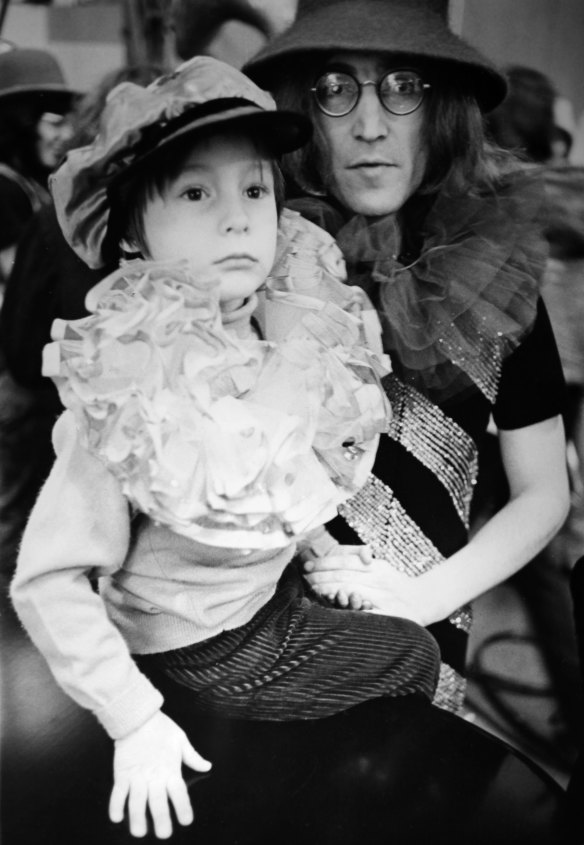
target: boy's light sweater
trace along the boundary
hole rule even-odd
[[[273,594],[280,576],[295,551],[295,543],[282,550],[244,553],[238,550],[205,547],[149,521],[131,545],[128,505],[114,476],[78,443],[75,423],[70,412],[65,412],[55,426],[54,440],[57,459],[33,511],[22,541],[16,573],[11,586],[11,597],[18,614],[34,642],[46,658],[58,682],[73,699],[93,712],[113,739],[120,738],[140,726],[161,707],[162,697],[135,665],[130,653],[160,652],[191,644],[248,622]],[[101,597],[91,587],[90,577],[100,577]]]

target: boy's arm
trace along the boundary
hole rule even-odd
[[[75,701],[93,711],[115,742],[114,763],[114,785],[110,801],[110,819],[121,822],[127,809],[131,834],[143,837],[147,831],[147,808],[150,812],[155,835],[165,839],[173,832],[169,807],[172,803],[179,824],[190,824],[193,816],[187,789],[181,775],[181,763],[203,772],[211,767],[194,749],[182,729],[160,711],[162,696],[138,670],[123,639],[109,619],[101,597],[93,591],[89,575],[110,573],[121,567],[129,546],[128,507],[116,480],[101,463],[78,444],[73,416],[67,411],[56,424],[54,436],[57,460],[34,508],[25,531],[11,593],[17,612],[39,650],[44,654],[58,682]]]
[[[162,705],[162,696],[137,668],[121,635],[110,621],[101,597],[93,590],[89,576],[114,571],[122,565],[129,546],[129,525],[128,506],[114,477],[78,443],[74,418],[66,411],[55,425],[54,436],[57,459],[33,509],[23,537],[15,575],[11,587],[11,597],[18,615],[35,644],[44,655],[57,681],[74,700],[94,713],[113,739],[122,737],[146,722]]]

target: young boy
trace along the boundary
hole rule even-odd
[[[198,710],[251,719],[320,718],[379,695],[433,694],[439,660],[433,638],[412,621],[336,609],[310,595],[291,560],[299,548],[305,556],[335,553],[336,545],[320,527],[365,479],[387,411],[376,380],[383,367],[363,345],[368,317],[359,293],[342,285],[342,263],[330,237],[295,214],[278,211],[279,176],[273,157],[303,143],[310,131],[301,115],[277,112],[271,99],[234,68],[199,56],[145,89],[125,83],[111,94],[99,135],[93,145],[71,152],[52,182],[59,221],[68,240],[89,265],[98,267],[115,244],[135,257],[89,292],[90,318],[54,327],[55,343],[47,347],[45,370],[54,375],[67,409],[55,426],[56,463],[28,522],[11,591],[16,610],[62,686],[80,704],[92,710],[116,743],[110,817],[120,822],[127,802],[132,835],[144,835],[148,807],[157,837],[171,835],[169,801],[182,825],[193,819],[180,764],[205,772],[211,766],[193,749],[182,729],[162,712],[163,697],[149,678],[165,678]]]

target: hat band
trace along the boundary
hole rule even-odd
[[[176,117],[161,121],[148,127],[143,131],[141,141],[133,148],[133,156],[136,161],[153,151],[168,137],[175,134],[194,121],[202,120],[212,115],[238,108],[247,107],[254,107],[259,111],[263,111],[257,104],[252,101],[242,98],[224,98],[199,105],[188,105],[185,111]],[[126,150],[124,156],[128,155]]]

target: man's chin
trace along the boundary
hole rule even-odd
[[[345,207],[354,213],[370,217],[382,216],[394,213],[404,204],[406,197],[402,196],[402,192],[396,192],[395,186],[387,185],[382,185],[376,188],[349,188],[345,191],[338,191],[337,196]]]

